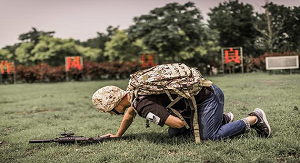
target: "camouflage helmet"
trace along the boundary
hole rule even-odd
[[[114,86],[106,86],[99,89],[93,94],[92,98],[92,102],[99,112],[106,112],[110,111],[116,107],[127,93],[127,92],[123,90],[118,87]]]

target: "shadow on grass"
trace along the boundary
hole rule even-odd
[[[136,135],[137,140],[143,141],[147,141],[151,143],[158,144],[170,144],[174,145],[175,144],[177,145],[190,143],[194,143],[194,136],[191,134],[183,136],[174,137],[170,137],[168,134],[156,133],[138,133],[140,134]]]

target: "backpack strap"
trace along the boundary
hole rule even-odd
[[[172,101],[171,99],[172,102],[165,108],[170,108],[181,99],[184,97],[179,96],[174,100]]]
[[[136,107],[136,101],[139,97],[137,93],[138,91],[138,89],[135,89],[131,95],[130,102],[132,107],[136,113],[137,115],[138,113],[135,107]],[[149,121],[150,120],[146,119],[146,128],[149,128],[150,126]],[[142,99],[144,98],[143,96]]]
[[[190,127],[185,120],[181,114],[176,110],[172,108],[171,107],[181,99],[184,97],[178,96],[177,98],[170,103],[167,107],[167,108],[171,109],[172,112],[176,115],[177,115],[177,117],[181,119],[183,121],[184,125],[186,128],[187,129],[191,128]]]
[[[209,87],[213,85],[213,82],[209,80],[202,78],[200,84],[200,86]]]
[[[129,92],[130,96],[130,103],[133,109],[136,113],[137,114],[138,114],[137,110],[135,108],[134,104],[137,97],[138,97],[137,94],[138,89],[137,89],[133,92]]]
[[[193,111],[194,109],[193,118],[193,126],[194,132],[195,142],[198,143],[200,142],[200,135],[199,128],[198,117],[198,113],[196,101],[194,96],[193,96],[189,99],[191,99],[193,106],[192,104]]]
[[[174,101],[174,100],[171,95],[169,91],[170,90],[164,89],[164,91],[172,102]],[[173,105],[174,105],[174,104],[173,103]]]
[[[180,91],[181,90],[176,89],[172,89],[175,93],[185,98],[190,98],[185,94]]]

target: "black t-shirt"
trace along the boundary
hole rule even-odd
[[[140,116],[145,118],[161,126],[163,126],[164,125],[166,120],[171,114],[175,116],[172,112],[166,108],[171,102],[170,98],[165,94],[158,94],[160,95],[155,95],[141,96],[136,99],[134,106]],[[191,110],[188,105],[187,107],[187,101],[184,99],[180,99],[176,104],[172,106],[172,108],[178,111],[185,119],[189,119],[191,114]],[[197,104],[199,104],[203,102],[206,98],[210,96],[211,92],[210,89],[208,89],[204,87],[195,97]],[[173,99],[174,99],[178,96],[176,95],[172,95]]]

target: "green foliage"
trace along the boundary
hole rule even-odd
[[[82,56],[86,60],[96,61],[99,53],[102,52],[98,49],[88,47],[84,47],[77,44],[75,42],[73,39],[64,39],[46,36],[42,36],[39,38],[39,42],[35,45],[32,43],[23,43],[16,49],[16,53],[17,59],[20,63],[27,65],[29,65],[35,63],[47,63],[53,66],[63,65],[65,61],[65,57],[68,56]]]
[[[148,52],[152,50],[148,50],[150,49],[145,45],[143,40],[141,39],[136,39],[135,42],[132,43],[133,46],[140,48],[142,52]]]
[[[98,113],[91,102],[91,96],[99,88],[108,85],[116,85],[126,90],[128,80],[117,80],[85,82],[76,82],[44,84],[32,84],[0,85],[0,158],[1,162],[27,163],[40,162],[110,162],[114,163],[125,162],[227,162],[245,162],[249,163],[266,162],[300,162],[300,134],[299,130],[300,114],[300,107],[298,90],[300,86],[299,75],[269,75],[256,73],[243,75],[239,74],[215,77],[209,78],[225,92],[225,112],[232,111],[236,120],[243,118],[256,107],[262,108],[266,113],[272,129],[272,134],[270,138],[259,138],[253,130],[236,138],[218,141],[204,141],[199,144],[194,144],[194,139],[186,137],[170,138],[167,133],[167,126],[161,127],[152,123],[149,128],[145,129],[145,120],[137,116],[125,135],[136,135],[136,140],[128,141],[103,142],[99,144],[83,145],[76,144],[72,145],[48,144],[28,144],[29,139],[38,139],[57,138],[61,132],[72,131],[79,135],[90,137],[116,132],[123,117],[117,116],[111,116],[106,113]]]
[[[297,6],[293,7],[290,19],[285,22],[284,26],[286,30],[284,31],[286,32],[288,36],[286,39],[288,43],[287,46],[289,46],[285,49],[287,50],[296,52],[300,52],[300,6]]]
[[[9,50],[5,49],[0,49],[0,60],[9,60],[13,59],[13,55],[12,52],[11,54]]]
[[[104,56],[105,46],[106,42],[110,41],[112,37],[113,37],[115,33],[118,29],[120,27],[116,27],[108,26],[106,30],[108,32],[106,33],[97,32],[98,37],[89,39],[87,41],[80,43],[82,45],[86,47],[94,48],[99,49],[101,50],[98,57],[97,56],[97,61],[102,62],[100,61],[105,61],[108,59]]]
[[[10,46],[6,46],[3,48],[1,49],[6,50],[8,50],[10,52],[8,53],[15,54],[15,50],[20,46],[20,43],[15,43],[14,45]],[[12,59],[15,60],[15,55],[13,55]]]
[[[240,3],[238,0],[234,0],[232,1],[227,1],[219,4],[219,6],[212,8],[210,13],[208,14],[210,18],[209,23],[209,27],[218,31],[220,35],[219,42],[221,47],[239,47],[239,46],[243,47],[246,55],[255,55],[255,50],[254,52],[253,45],[255,40],[258,32],[255,29],[252,21],[253,19],[253,7],[249,4]]]
[[[29,42],[24,42],[26,43],[23,43],[17,48],[15,52],[16,58],[16,60],[20,63],[24,64],[25,65],[29,65],[34,63],[34,56],[31,52],[31,51],[34,47],[34,44]]]
[[[39,41],[40,36],[48,36],[52,37],[55,32],[53,31],[46,32],[42,31],[38,31],[37,29],[33,27],[32,30],[26,33],[22,34],[19,35],[19,40],[24,41],[28,41],[32,43],[37,44]]]
[[[292,14],[291,9],[290,7],[286,7],[282,5],[276,5],[271,2],[271,3],[265,5],[264,8],[268,11],[269,11],[270,16],[270,20],[271,28],[274,40],[272,40],[272,51],[278,52],[282,49],[284,53],[287,49],[285,47],[289,46],[287,42],[286,41],[286,37],[288,37],[287,33],[285,33],[289,30],[291,30],[289,27],[292,27],[289,25],[285,25],[285,22],[289,19],[291,18]],[[288,26],[288,28],[288,29],[284,29],[287,28],[283,26]]]
[[[220,47],[243,47],[244,57],[257,57],[267,52],[277,52],[281,53],[289,51],[294,52],[300,52],[300,6],[288,7],[281,5],[277,5],[272,2],[264,4],[265,14],[253,13],[253,6],[247,3],[240,2],[239,0],[230,0],[219,3],[219,5],[211,9],[209,14],[210,20],[207,28],[202,22],[202,16],[199,10],[193,2],[188,2],[182,5],[178,3],[169,3],[162,7],[153,9],[147,14],[133,18],[134,24],[124,31],[118,27],[108,26],[105,33],[97,32],[97,37],[89,39],[84,42],[76,41],[69,39],[53,38],[55,31],[40,31],[33,27],[29,32],[18,35],[22,43],[4,47],[0,52],[0,58],[8,58],[22,64],[32,65],[45,62],[51,65],[61,65],[64,61],[64,56],[71,56],[78,55],[83,56],[85,60],[90,60],[98,62],[113,61],[131,61],[137,59],[140,52],[153,52],[157,54],[158,63],[179,62],[187,63],[193,66],[198,66],[208,64],[218,67],[220,58],[219,51]]]
[[[107,35],[106,33],[97,32],[97,36],[98,35],[96,38],[88,39],[87,41],[80,43],[84,46],[87,46],[92,48],[96,48],[104,50],[105,46],[105,44],[106,42],[111,40],[111,39],[114,35],[116,31],[117,31],[119,27],[116,27],[108,26],[106,30],[107,31]]]
[[[289,51],[300,52],[299,44],[300,46],[299,36],[300,32],[299,31],[300,27],[299,22],[300,24],[300,17],[299,10],[300,12],[300,7],[295,7],[293,8],[282,5],[278,5],[271,2],[264,5],[265,13],[263,14],[257,14],[257,19],[256,25],[258,30],[262,35],[258,38],[260,41],[257,48],[260,48],[267,52],[284,52]]]
[[[200,45],[193,47],[195,46],[189,46],[185,47],[183,51],[180,52],[180,55],[184,61],[191,65],[201,67],[199,66],[203,66],[203,64],[207,64],[212,65],[216,67],[218,66],[220,59],[220,52],[219,39],[219,35],[218,31],[214,30],[209,29],[211,28],[205,27],[204,32],[202,37],[203,41]]]
[[[291,16],[291,9],[283,6],[274,5],[272,2],[264,5],[263,7],[265,11],[265,13],[260,14],[256,13],[256,20],[255,25],[257,30],[259,31],[261,35],[257,37],[256,48],[262,49],[263,51],[270,52],[274,52],[278,51],[284,46],[284,42],[281,40],[285,40],[286,34],[284,31],[284,25],[286,20]]]
[[[101,53],[101,49],[92,48],[88,47],[84,47],[82,46],[76,45],[76,48],[77,50],[80,54],[85,60],[96,61],[97,61],[98,57],[99,57],[99,53]]]
[[[140,44],[141,43],[133,44],[128,40],[128,37],[124,30],[117,30],[111,40],[111,41],[106,42],[105,47],[105,51],[104,56],[106,56],[108,57],[110,61],[122,61],[120,62],[127,61],[133,61],[138,60],[139,54],[141,51],[143,49],[136,45]]]
[[[156,8],[150,11],[149,15],[143,15],[139,17],[135,17],[134,20],[135,24],[128,28],[129,34],[130,39],[143,39],[145,45],[151,50],[156,51],[159,55],[159,62],[179,62],[182,58],[179,53],[184,50],[187,46],[191,47],[199,45],[201,42],[201,36],[203,33],[203,28],[201,23],[202,17],[200,12],[191,1],[187,3],[183,5],[176,3],[170,3],[165,6],[160,8]],[[182,56],[185,58],[190,56]]]

